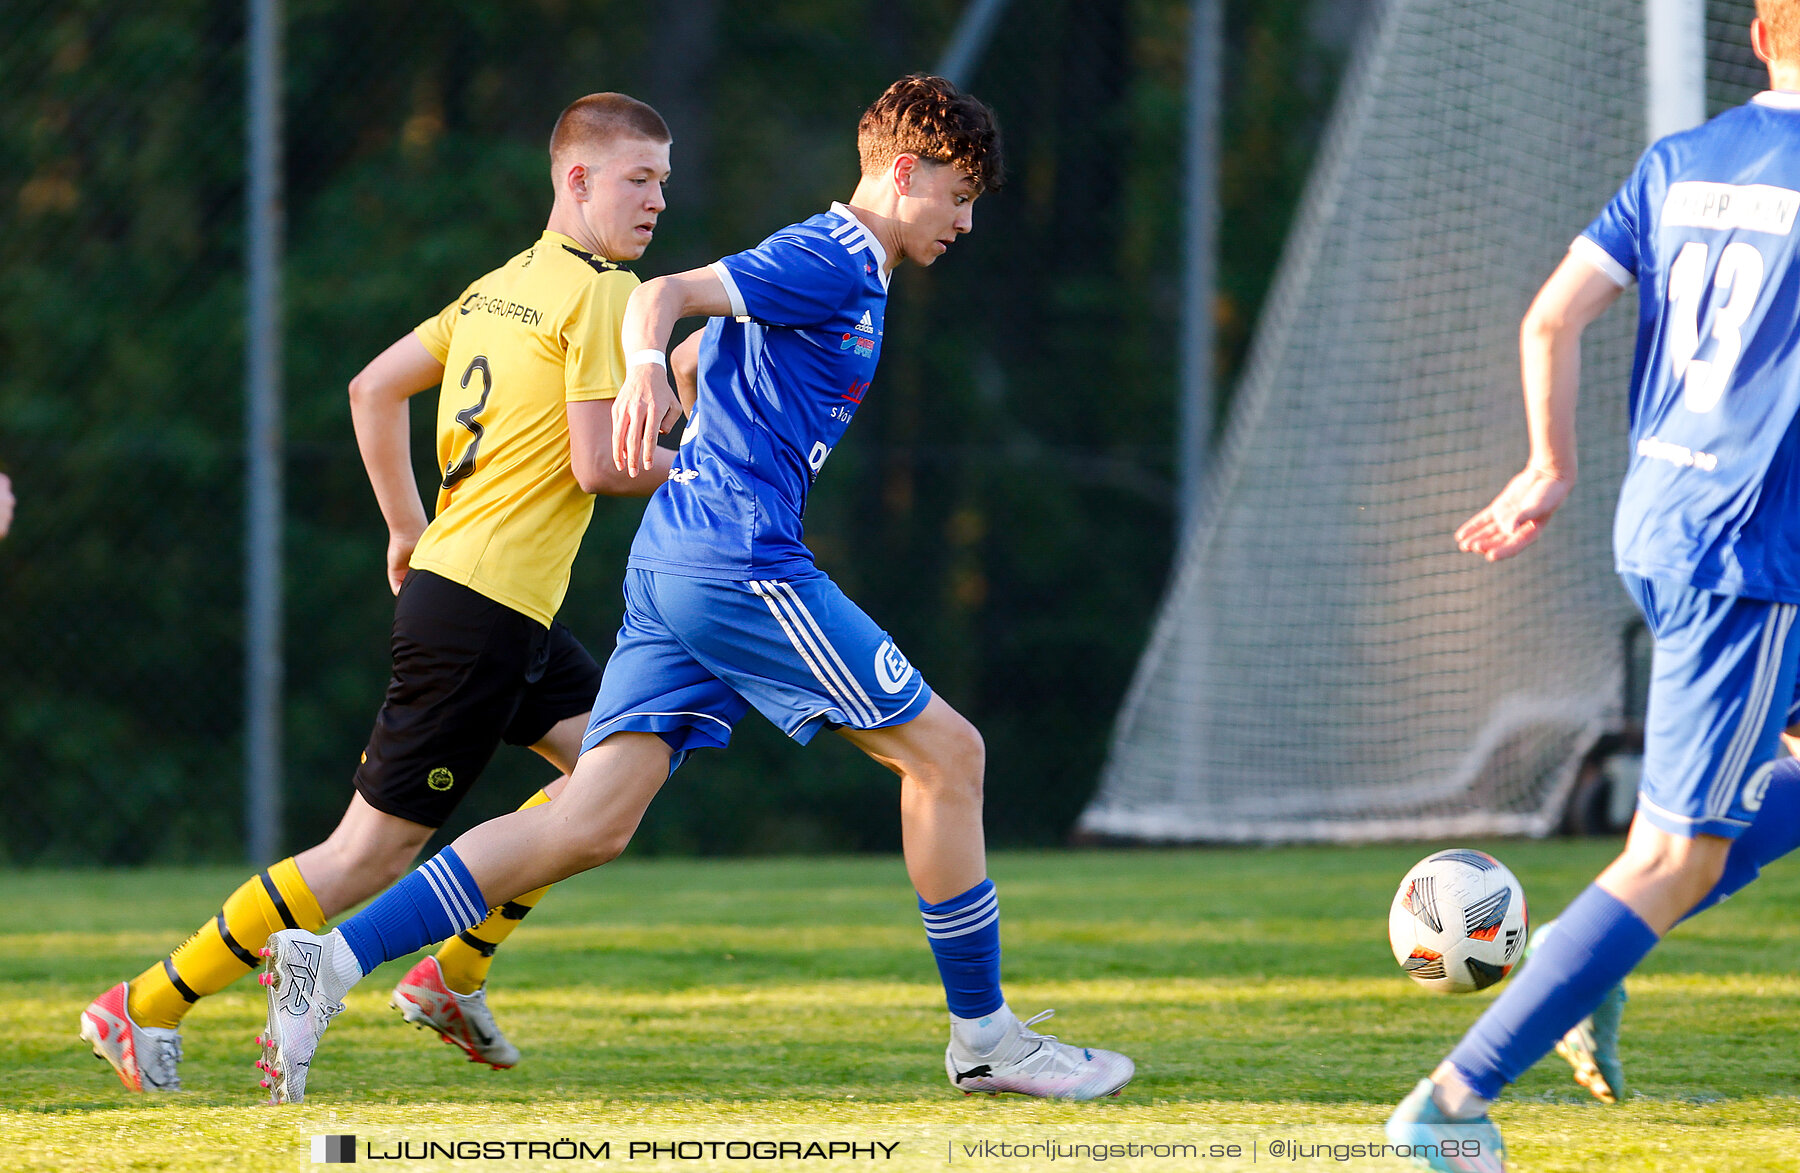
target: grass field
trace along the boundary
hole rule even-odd
[[[1385,948],[1385,915],[1394,884],[1424,848],[1408,845],[1346,849],[1008,854],[991,861],[1003,898],[1009,1000],[1023,1015],[1056,1006],[1054,1031],[1133,1054],[1140,1074],[1119,1098],[1082,1106],[956,1095],[943,1079],[941,997],[899,861],[885,858],[622,862],[559,887],[500,955],[489,994],[502,1023],[526,1054],[518,1069],[495,1073],[401,1024],[384,999],[404,963],[391,963],[358,988],[318,1054],[304,1106],[259,1108],[252,1039],[261,1022],[261,988],[247,981],[199,1005],[187,1019],[181,1096],[130,1096],[74,1036],[78,1011],[97,991],[146,965],[213,911],[242,874],[230,871],[0,873],[0,1133],[9,1170],[248,1170],[309,1168],[313,1134],[356,1134],[378,1157],[431,1141],[610,1142],[607,1161],[519,1158],[384,1160],[391,1169],[739,1168],[1028,1169],[1099,1164],[1091,1159],[1000,1156],[999,1144],[1197,1145],[1203,1157],[1112,1157],[1109,1169],[1399,1169],[1389,1158],[1287,1159],[1270,1153],[1273,1142],[1324,1145],[1375,1141],[1389,1107],[1453,1042],[1487,998],[1429,996],[1402,977]],[[1673,935],[1632,982],[1625,1057],[1636,1095],[1613,1109],[1592,1103],[1553,1057],[1527,1076],[1497,1111],[1519,1170],[1765,1170],[1800,1168],[1799,869],[1779,864],[1761,883]],[[1487,843],[1520,874],[1537,916],[1551,915],[1609,859],[1614,843]],[[738,1160],[691,1146],[712,1141],[893,1145],[891,1158]],[[680,1142],[700,1160],[631,1151],[631,1143]],[[1210,1146],[1234,1144],[1244,1155],[1206,1158]]]

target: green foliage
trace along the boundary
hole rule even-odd
[[[1,860],[42,862],[225,859],[240,837],[242,4],[168,0],[141,7],[25,0],[0,56],[0,452],[21,498],[15,536],[0,546]],[[865,410],[813,497],[807,536],[832,572],[988,738],[990,834],[1001,844],[1056,843],[1085,802],[1169,564],[1185,0],[1012,4],[971,87],[998,109],[1013,180],[976,206],[976,232],[942,264],[897,278],[886,358]],[[847,194],[856,174],[852,130],[858,111],[899,72],[930,67],[964,5],[947,0],[882,3],[556,2],[295,0],[286,6],[287,783],[289,849],[317,841],[336,820],[387,675],[383,532],[351,438],[344,387],[361,364],[534,237],[549,205],[542,143],[563,102],[591,89],[623,89],[657,103],[676,131],[671,206],[641,274],[705,264]],[[752,716],[731,753],[698,755],[661,798],[640,840],[647,850],[713,853],[897,846],[893,781],[838,743],[798,752]],[[1231,5],[1222,312],[1245,329],[1255,312],[1331,91],[1335,59],[1310,42],[1304,0]],[[562,618],[599,653],[618,622],[620,565],[640,507],[601,501]],[[535,758],[505,750],[454,828],[517,804],[547,773]],[[431,395],[414,407],[415,453],[429,477]],[[1243,330],[1221,339],[1227,375]]]
[[[1227,40],[1231,48],[1221,163],[1221,219],[1217,321],[1219,328],[1218,369],[1228,377],[1242,363],[1289,224],[1302,192],[1342,65],[1342,50],[1315,42],[1307,33],[1308,20],[1316,15],[1312,5],[1288,3],[1227,7]]]
[[[41,20],[10,19],[0,149],[0,448],[21,502],[14,535],[0,549],[0,798],[9,810],[0,858],[139,859],[149,850],[177,855],[221,828],[213,811],[192,819],[194,778],[229,780],[232,760],[213,761],[234,725],[239,333],[237,190],[236,31],[209,21],[215,9],[193,2],[168,4],[160,14],[89,3],[47,8]]]
[[[630,1139],[872,1139],[900,1145],[891,1169],[942,1169],[951,1142],[1259,1143],[1266,1164],[1270,1140],[1369,1144],[1391,1106],[1452,1044],[1493,995],[1434,997],[1404,978],[1387,950],[1385,916],[1395,883],[1427,845],[1364,848],[995,855],[992,866],[1003,896],[1008,1001],[1023,1014],[1054,1006],[1058,1034],[1131,1053],[1139,1075],[1117,1100],[1075,1106],[957,1095],[943,1082],[943,1002],[900,861],[890,857],[715,861],[626,860],[559,885],[501,951],[489,988],[498,1019],[525,1053],[517,1069],[494,1073],[402,1025],[384,998],[407,962],[390,963],[357,988],[323,1043],[300,1108],[258,1109],[251,1038],[262,1024],[261,989],[246,980],[195,1007],[184,1026],[183,1096],[135,1098],[75,1038],[76,1015],[87,1000],[182,939],[242,876],[226,871],[0,873],[0,1134],[10,1138],[9,1166],[31,1170],[250,1170],[304,1165],[310,1135],[348,1132],[376,1142],[501,1138],[613,1140],[616,1160]],[[1509,1092],[1495,1112],[1521,1168],[1562,1173],[1625,1167],[1656,1172],[1788,1169],[1800,1140],[1792,1002],[1800,992],[1800,932],[1786,912],[1800,896],[1800,870],[1779,863],[1756,885],[1670,936],[1632,980],[1623,1054],[1636,1096],[1615,1108],[1597,1106],[1550,1057]],[[1520,876],[1539,915],[1558,909],[1606,862],[1616,843],[1488,843]],[[1246,1169],[1248,1161],[1117,1161],[1140,1170]],[[968,1159],[953,1162],[991,1169],[1060,1167],[1038,1162]],[[1299,1170],[1344,1169],[1329,1159],[1280,1163]],[[1348,1167],[1398,1170],[1401,1163],[1357,1160]],[[521,1160],[491,1167],[545,1169],[550,1162]]]

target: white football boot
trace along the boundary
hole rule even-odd
[[[312,1059],[328,1023],[344,1009],[344,996],[360,977],[353,955],[345,962],[348,947],[336,933],[320,937],[304,930],[285,930],[272,935],[260,953],[267,959],[266,970],[258,979],[267,989],[268,1009],[265,1030],[256,1040],[263,1049],[256,1066],[266,1074],[260,1084],[270,1090],[270,1103],[301,1103]]]
[[[397,984],[390,997],[390,1005],[401,1012],[404,1020],[422,1028],[429,1027],[445,1041],[462,1049],[472,1062],[485,1063],[496,1069],[511,1068],[519,1062],[520,1052],[500,1031],[486,1002],[484,988],[470,994],[462,994],[447,988],[436,956],[428,956],[415,965]]]
[[[1088,1100],[1116,1094],[1132,1079],[1136,1068],[1130,1058],[1115,1052],[1085,1048],[1059,1042],[1054,1036],[1037,1033],[1028,1028],[1054,1015],[1055,1010],[1046,1010],[1021,1023],[1015,1017],[1006,1033],[990,1052],[980,1054],[958,1043],[954,1033],[946,1052],[946,1071],[952,1085],[968,1094],[1010,1092],[1053,1099]]]
[[[126,1088],[140,1092],[173,1092],[182,1090],[177,1069],[182,1056],[180,1033],[174,1029],[138,1026],[130,1017],[128,1009],[128,983],[122,982],[90,1003],[80,1016],[80,1037],[92,1046],[94,1054],[110,1063]]]

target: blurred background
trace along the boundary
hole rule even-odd
[[[0,0],[0,467],[15,480],[19,516],[0,565],[0,865],[240,859],[244,835],[246,6],[234,0]],[[945,264],[896,276],[886,357],[867,406],[812,495],[806,531],[819,560],[988,738],[990,840],[1003,846],[1061,843],[1094,790],[1113,723],[1175,557],[1188,0],[1035,0],[1005,6],[966,84],[1000,115],[1012,178],[976,207],[974,233]],[[282,834],[273,857],[317,841],[336,821],[385,683],[391,602],[383,580],[384,529],[355,451],[344,386],[366,360],[537,236],[549,207],[545,143],[557,111],[579,94],[616,88],[657,105],[675,133],[669,206],[640,277],[703,265],[847,195],[855,181],[854,122],[889,80],[938,63],[967,9],[962,0],[663,0],[651,5],[597,0],[287,0],[282,29],[284,479]],[[1362,0],[1228,0],[1219,36],[1218,250],[1211,371],[1224,399],[1234,382],[1367,4]],[[697,755],[658,799],[633,850],[707,854],[898,849],[893,780],[833,737],[800,751],[752,715],[728,752]],[[623,559],[641,507],[601,500],[561,618],[601,657],[611,645]],[[504,749],[447,831],[511,808],[550,774],[533,754]],[[413,412],[420,477],[431,478],[430,395]]]
[[[1012,173],[948,264],[896,277],[892,344],[858,426],[809,502],[808,537],[821,562],[987,736],[989,838],[1003,847],[1086,842],[1283,842],[1619,831],[1635,799],[1647,640],[1610,569],[1609,535],[1632,346],[1632,299],[1587,332],[1581,428],[1584,482],[1530,556],[1491,569],[1457,554],[1446,536],[1520,464],[1515,326],[1534,289],[1649,142],[1744,100],[1767,82],[1745,38],[1753,0],[915,0],[863,5],[713,0],[408,3],[319,0],[0,1],[0,460],[21,501],[0,571],[0,865],[271,859],[316,841],[335,822],[387,676],[384,535],[350,430],[344,385],[366,360],[537,235],[549,206],[544,144],[554,116],[573,96],[618,88],[659,106],[675,134],[670,207],[640,275],[682,270],[745,248],[852,189],[857,115],[898,74],[941,68],[998,110]],[[895,850],[894,782],[835,738],[802,753],[753,717],[729,754],[700,755],[658,799],[636,850],[696,854]],[[618,622],[620,568],[641,507],[601,502],[561,617],[602,655]],[[512,807],[548,774],[530,754],[502,753],[447,832]],[[427,401],[413,418],[421,479],[434,480]]]

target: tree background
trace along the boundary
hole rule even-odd
[[[20,503],[14,534],[0,549],[0,863],[219,861],[241,856],[243,5],[216,0],[2,0],[8,42],[0,47],[0,468],[13,474]],[[1094,786],[1110,728],[1171,564],[1187,2],[1182,0],[1038,0],[1010,5],[970,87],[999,113],[1011,180],[976,206],[975,231],[943,265],[896,275],[885,359],[863,411],[811,497],[806,532],[821,566],[891,632],[938,691],[980,726],[989,744],[988,832],[1000,846],[1060,843]],[[558,110],[583,92],[620,89],[656,104],[675,133],[670,206],[639,276],[683,269],[741,249],[851,191],[856,117],[891,79],[935,63],[963,7],[959,0],[663,0],[654,6],[597,0],[288,0],[286,35],[286,850],[316,842],[336,821],[387,676],[384,530],[356,454],[344,386],[366,360],[537,236],[550,203],[544,143]],[[1216,371],[1228,395],[1364,6],[1360,0],[1235,0],[1228,2]],[[633,850],[704,854],[898,849],[894,781],[834,737],[801,751],[752,714],[727,752],[696,755],[657,799]],[[601,500],[561,618],[602,657],[618,622],[620,570],[641,506]],[[503,750],[447,832],[514,806],[552,772],[525,751]],[[432,479],[429,393],[412,413],[421,479]]]

